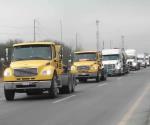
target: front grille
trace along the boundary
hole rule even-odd
[[[14,75],[17,77],[28,77],[35,76],[39,73],[37,73],[37,68],[25,68],[23,69],[14,69]]]
[[[107,69],[115,69],[115,64],[108,64],[103,66],[106,68]]]
[[[16,85],[17,88],[25,88],[32,87],[36,87],[36,85]]]
[[[77,70],[81,71],[80,70],[82,71],[83,70],[89,70],[91,68],[88,66],[78,66],[77,69]]]
[[[132,66],[132,62],[128,62],[128,65],[131,66]]]

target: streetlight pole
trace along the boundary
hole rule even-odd
[[[105,47],[105,41],[103,41],[103,50]]]
[[[76,52],[78,48],[78,34],[76,32]]]
[[[62,24],[62,20],[60,20],[60,31],[61,43],[63,39],[63,33]]]
[[[99,51],[99,20],[96,20],[96,24],[97,30],[96,34],[97,42],[96,47],[97,45],[97,51]]]
[[[36,20],[34,18],[34,41],[36,41]]]
[[[123,35],[121,36],[122,42],[122,49],[124,49],[124,36]]]

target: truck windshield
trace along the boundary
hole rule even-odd
[[[117,54],[113,55],[103,55],[103,61],[116,60],[120,59],[119,58],[119,55]]]
[[[144,58],[136,58],[139,60],[144,60]]]
[[[26,60],[50,60],[52,56],[50,55],[52,55],[51,51],[51,47],[47,45],[26,45],[22,46],[19,46],[15,47],[12,55],[12,59],[13,61]]]
[[[79,54],[75,54],[74,57],[74,61],[95,61],[96,59],[96,53],[77,53]]]
[[[128,56],[128,59],[135,59],[135,56]]]

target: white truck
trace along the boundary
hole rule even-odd
[[[127,61],[127,57],[125,53],[124,49],[104,49],[103,51],[102,49],[102,53],[103,59],[102,57],[104,67],[107,69],[107,72],[109,76],[117,75],[121,75],[129,72],[129,70],[128,66],[126,62]]]
[[[137,54],[136,50],[132,49],[128,49],[124,52],[126,52],[128,59],[127,58],[127,63],[130,68],[130,70],[139,70],[140,68],[140,64],[138,62],[137,58]]]
[[[140,67],[142,67],[146,68],[147,67],[146,60],[146,56],[143,52],[143,54],[138,54],[137,57],[139,64],[140,62]]]
[[[147,66],[150,66],[150,55],[146,55],[146,62]]]

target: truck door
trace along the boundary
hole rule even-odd
[[[62,74],[63,72],[63,68],[62,55],[62,50],[60,49],[62,49],[61,45],[55,45],[56,56],[57,62],[57,70],[58,74]]]

